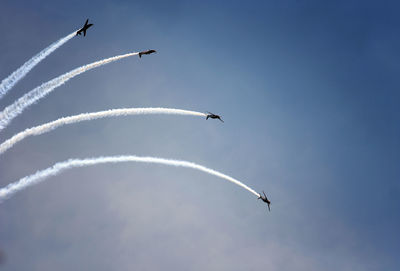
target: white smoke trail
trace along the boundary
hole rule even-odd
[[[128,57],[133,56],[139,54],[136,52],[122,55],[116,56],[102,60],[86,65],[82,66],[62,75],[47,82],[39,86],[32,90],[4,109],[0,114],[0,131],[6,127],[13,119],[24,111],[28,107],[40,99],[44,97],[56,88],[60,86],[70,79],[84,72],[97,67],[119,60]]]
[[[125,156],[116,156],[81,159],[72,159],[62,162],[57,163],[50,167],[23,178],[0,189],[0,202],[1,202],[10,197],[17,192],[27,187],[38,183],[51,176],[54,176],[68,169],[79,167],[83,167],[100,164],[109,163],[132,162],[152,163],[180,167],[196,169],[221,178],[233,183],[249,191],[258,197],[261,195],[241,182],[229,176],[209,168],[191,162],[151,157],[142,157],[131,155],[127,155]]]
[[[184,110],[180,109],[162,108],[124,108],[122,109],[115,109],[91,113],[85,113],[73,116],[65,117],[59,119],[36,127],[29,128],[13,136],[9,139],[0,144],[0,154],[4,153],[7,150],[12,147],[17,143],[29,136],[38,135],[48,132],[57,128],[64,125],[76,123],[84,121],[98,119],[108,117],[112,117],[132,115],[155,114],[165,114],[184,115],[188,115],[204,117],[206,116],[206,114],[194,111]]]
[[[49,55],[57,49],[76,35],[76,30],[74,32],[63,38],[53,43],[26,62],[19,68],[6,78],[1,81],[0,88],[0,99],[20,80],[32,69],[40,62]]]

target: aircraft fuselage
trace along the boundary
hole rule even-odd
[[[81,35],[82,31],[85,37],[86,35],[86,30],[92,26],[94,25],[92,24],[88,24],[88,19],[87,19],[83,27],[77,31],[76,35]]]
[[[149,50],[145,51],[139,52],[139,57],[141,58],[142,55],[148,55],[154,53],[156,53],[156,50]]]

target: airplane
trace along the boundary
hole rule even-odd
[[[218,119],[222,122],[224,122],[219,115],[217,115],[207,111],[206,121],[208,118],[217,119]]]
[[[92,26],[94,24],[88,24],[88,19],[87,19],[84,26],[79,30],[77,31],[76,35],[81,35],[82,31],[85,37],[86,35],[86,30]]]
[[[270,207],[271,201],[269,201],[264,191],[263,192],[264,196],[263,196],[260,194],[258,199],[260,199],[266,203],[267,203],[268,207],[269,212],[270,211]]]
[[[141,58],[142,55],[150,55],[148,54],[156,53],[156,50],[147,50],[149,51],[145,51],[139,52],[139,57]]]

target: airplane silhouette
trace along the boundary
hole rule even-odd
[[[77,31],[76,35],[81,35],[82,31],[85,37],[86,35],[86,30],[92,26],[94,24],[88,24],[88,19],[87,19],[84,26],[79,30]]]
[[[269,201],[264,191],[263,192],[264,196],[263,196],[260,194],[258,199],[260,199],[266,203],[267,203],[268,207],[269,212],[270,211],[270,207],[271,201]]]
[[[141,58],[142,55],[150,55],[148,54],[156,53],[156,50],[147,50],[149,51],[145,51],[139,52],[139,57]]]
[[[217,115],[207,111],[206,121],[208,118],[217,119],[218,119],[222,122],[224,122],[219,115]]]

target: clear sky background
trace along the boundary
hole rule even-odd
[[[71,170],[19,193],[0,205],[0,270],[257,270],[400,270],[400,148],[399,75],[400,67],[399,4],[395,1],[49,1],[2,0],[0,7],[0,79],[4,78],[45,47],[81,27],[88,17],[93,24],[86,37],[73,38],[37,66],[0,101],[1,109],[38,85],[79,66],[111,56],[139,50],[156,49],[158,54],[129,58],[79,75],[27,110],[0,134],[1,142],[22,130],[65,116],[122,107],[165,107],[214,112],[223,116],[225,123],[193,117],[173,116],[137,116],[99,120],[66,126],[44,135],[28,138],[0,156],[0,187],[65,159],[127,154],[188,160],[210,167],[237,178],[258,191],[265,190],[272,202],[271,212],[250,193],[218,178],[188,169],[130,163],[98,166]]]

